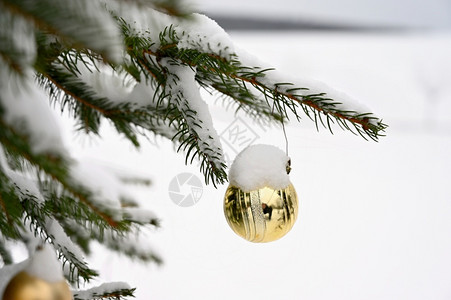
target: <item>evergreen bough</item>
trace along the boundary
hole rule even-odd
[[[286,122],[290,117],[299,121],[303,113],[317,124],[332,130],[333,123],[366,139],[378,140],[387,125],[370,113],[353,110],[351,103],[342,104],[332,91],[320,91],[301,82],[283,82],[273,69],[253,64],[247,55],[236,53],[228,37],[216,23],[201,15],[190,13],[179,1],[135,0],[0,0],[0,257],[4,265],[12,265],[11,240],[27,243],[36,238],[53,245],[64,267],[66,277],[75,289],[99,274],[84,261],[83,254],[89,253],[91,241],[95,240],[112,249],[143,261],[161,262],[161,258],[150,250],[143,251],[128,241],[143,226],[158,226],[158,219],[151,213],[137,209],[134,201],[119,193],[116,199],[106,199],[80,178],[90,170],[72,158],[69,151],[58,142],[58,129],[39,125],[45,120],[41,94],[46,93],[48,110],[53,106],[69,112],[77,122],[77,129],[98,136],[101,119],[106,119],[135,146],[139,147],[138,135],[157,135],[169,139],[185,152],[187,163],[198,157],[206,183],[221,184],[228,179],[222,150],[204,102],[200,99],[199,88],[223,96],[258,122]],[[74,291],[74,299],[119,299],[133,295],[134,289],[113,283],[109,289],[106,285],[87,291]],[[104,79],[103,87],[112,88],[119,81],[123,87],[132,87],[128,98],[114,99],[94,81]],[[148,181],[134,178],[123,178],[109,174],[114,182]]]

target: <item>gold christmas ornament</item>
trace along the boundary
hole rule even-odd
[[[249,241],[254,242],[268,242],[276,240],[284,236],[293,226],[297,217],[298,211],[298,201],[296,192],[291,182],[286,188],[280,189],[274,189],[270,187],[266,187],[246,192],[236,186],[230,185],[226,192],[224,202],[224,210],[226,219],[229,225],[236,234]]]
[[[19,272],[14,275],[7,285],[3,293],[2,300],[72,300],[72,294],[63,276],[61,265],[55,254],[55,251],[51,245],[39,245],[36,250],[26,262]]]
[[[25,271],[22,271],[15,275],[8,284],[4,292],[2,300],[72,300],[72,294],[67,283],[63,280],[58,282],[49,282],[34,276],[30,275]]]

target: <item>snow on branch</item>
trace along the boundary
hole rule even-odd
[[[120,220],[121,216],[118,212],[121,206],[121,186],[120,181],[111,174],[103,169],[101,166],[92,164],[83,160],[79,160],[73,164],[70,173],[70,177],[72,178],[73,184],[85,188],[89,193],[92,204],[101,209],[109,211],[114,219]]]
[[[63,41],[75,48],[81,49],[85,48],[93,50],[112,61],[119,62],[122,56],[123,46],[120,32],[114,20],[100,1],[84,0],[61,1],[47,0],[33,1],[35,0],[2,0],[3,7],[17,15],[19,15],[30,21],[37,27],[43,31],[55,35]]]
[[[8,72],[0,62],[0,88],[2,92],[0,96],[0,123],[8,127],[27,138],[32,152],[37,154],[44,153],[50,153],[59,155],[63,155],[66,151],[62,139],[61,133],[50,108],[47,103],[47,97],[43,91],[35,85],[31,69],[26,69],[23,76]]]
[[[148,237],[143,236],[141,232],[132,231],[126,234],[118,234],[117,232],[109,231],[105,231],[103,237],[103,243],[106,247],[119,253],[125,254],[129,257],[138,259],[144,262],[154,262],[158,264],[162,264],[162,255],[158,253],[150,243]]]
[[[0,163],[4,172],[8,177],[9,181],[14,185],[17,195],[19,195],[20,207],[26,214],[17,216],[27,225],[23,227],[22,235],[40,236],[44,240],[49,239],[54,246],[58,250],[63,261],[67,262],[71,265],[70,269],[76,272],[77,276],[72,276],[72,280],[78,280],[78,274],[83,275],[85,279],[89,279],[94,274],[88,269],[84,260],[84,256],[80,248],[75,244],[71,240],[57,221],[53,219],[50,213],[45,207],[45,201],[44,197],[41,193],[36,181],[16,171],[9,169],[4,158],[3,153],[0,153]]]
[[[83,300],[104,299],[120,299],[123,297],[132,296],[135,289],[130,287],[127,283],[121,282],[113,282],[109,283],[105,283],[101,285],[87,290],[81,291],[73,291],[74,300]]]
[[[182,147],[187,150],[187,159],[190,155],[191,151],[194,151],[193,157],[197,156],[201,157],[204,167],[213,169],[211,175],[205,178],[210,178],[215,182],[214,174],[218,182],[223,182],[226,176],[223,172],[225,164],[222,148],[219,137],[214,127],[207,103],[201,97],[195,78],[196,72],[191,67],[177,63],[176,61],[167,60],[160,63],[168,70],[167,77],[166,90],[170,97],[170,101],[182,115],[185,122],[186,127],[181,129],[179,133],[179,139],[181,142],[179,149]]]
[[[251,85],[262,93],[266,98],[272,102],[276,102],[276,106],[281,113],[288,116],[286,112],[287,108],[293,112],[299,120],[299,115],[297,111],[298,106],[304,111],[306,115],[316,123],[317,127],[319,123],[328,128],[332,132],[331,124],[335,120],[338,126],[348,130],[353,131],[350,125],[364,138],[367,136],[375,141],[387,127],[380,118],[369,112],[368,108],[354,99],[342,92],[338,91],[319,81],[307,78],[288,76],[276,70],[267,64],[257,59],[243,50],[239,50],[238,55],[239,63],[243,66],[233,77]],[[326,122],[323,121],[322,117],[326,117]]]
[[[122,207],[123,217],[126,221],[127,220],[131,221],[135,223],[144,224],[149,224],[153,225],[158,226],[159,222],[159,221],[155,213],[139,207],[124,207],[123,209]]]
[[[35,201],[31,198],[24,196],[22,204],[26,213],[25,217],[23,222],[26,226],[22,235],[26,236],[27,235],[40,238],[41,240],[50,242],[59,254],[59,258],[63,264],[63,268],[68,279],[72,282],[79,282],[81,276],[86,282],[98,275],[97,272],[89,268],[86,262],[82,251],[69,237],[57,220],[53,219],[46,209],[44,204]]]
[[[73,183],[81,186],[88,191],[91,204],[100,210],[105,212],[113,218],[112,222],[130,222],[142,224],[147,224],[158,225],[158,220],[155,214],[145,209],[134,207],[123,207],[123,203],[133,203],[133,197],[128,190],[127,183],[122,180],[121,176],[121,172],[115,172],[111,169],[93,161],[80,159],[72,166],[70,173]]]
[[[17,194],[17,189],[14,185],[13,181],[8,174],[10,170],[2,147],[0,145],[0,223],[2,244],[8,239],[16,239],[20,238],[20,230],[22,223],[22,208],[20,204],[20,198]],[[10,253],[6,250],[1,253],[4,262],[12,262]]]
[[[132,230],[125,232],[120,232],[110,229],[106,229],[102,230],[97,227],[91,227],[89,223],[83,224],[79,224],[72,220],[64,220],[64,226],[76,232],[77,239],[84,240],[87,245],[89,245],[90,239],[96,240],[105,247],[115,252],[127,255],[127,257],[137,259],[143,262],[154,262],[158,264],[162,263],[162,255],[158,253],[151,244],[148,236],[143,234],[146,232],[150,233],[152,231],[148,230],[144,231],[140,229],[132,228]],[[85,250],[89,253],[89,248]]]
[[[280,73],[241,50],[224,55],[221,49],[235,49],[227,38],[222,37],[222,47],[215,49],[208,40],[198,40],[187,44],[183,39],[186,33],[177,31],[177,26],[172,25],[163,29],[158,42],[147,43],[147,47],[140,50],[150,57],[154,57],[158,61],[173,59],[187,65],[196,70],[196,79],[202,87],[208,89],[212,88],[225,95],[231,97],[248,113],[258,113],[276,120],[289,117],[287,111],[291,111],[299,120],[301,110],[318,125],[320,123],[332,131],[331,124],[335,123],[342,128],[354,132],[353,129],[364,138],[368,137],[376,141],[387,126],[381,120],[348,96],[314,80],[294,78]],[[212,23],[208,23],[207,28],[196,29],[200,31],[221,31],[220,27]],[[134,40],[127,47],[131,55],[138,53],[135,49],[139,43]],[[155,79],[162,81],[160,71],[154,68],[151,72]],[[123,25],[123,31],[126,36],[133,36],[133,30]],[[255,91],[265,98],[266,105],[260,101],[260,97],[255,95]],[[199,43],[204,46],[193,46]]]
[[[72,52],[61,54],[57,52],[50,55],[56,61],[52,64],[40,67],[39,83],[48,93],[50,98],[56,103],[60,104],[62,110],[67,109],[78,121],[79,129],[98,134],[102,116],[106,118],[112,122],[118,132],[123,134],[136,146],[140,146],[136,135],[145,134],[146,130],[170,139],[176,134],[176,129],[169,121],[171,114],[156,105],[154,98],[156,92],[152,85],[146,84],[146,79],[140,75],[140,82],[118,66],[115,70],[109,65],[100,62],[94,63],[90,57]],[[41,51],[52,53],[53,48],[41,44]]]
[[[199,87],[229,98],[248,114],[260,120],[282,122],[293,115],[299,120],[302,111],[316,123],[332,129],[332,123],[377,141],[387,126],[378,118],[346,95],[315,81],[290,77],[275,71],[271,67],[236,48],[225,31],[212,20],[200,14],[187,15],[179,0],[157,0],[71,0],[0,0],[0,173],[0,255],[5,263],[12,262],[11,254],[4,250],[4,240],[25,240],[21,234],[31,234],[54,244],[64,264],[66,275],[73,283],[81,279],[89,280],[98,274],[84,262],[83,254],[89,252],[89,241],[96,240],[115,251],[143,261],[161,262],[161,258],[139,233],[142,225],[158,226],[158,220],[152,212],[138,208],[124,186],[128,178],[135,182],[149,183],[133,176],[122,177],[92,163],[71,160],[47,103],[48,96],[64,110],[68,109],[78,122],[79,129],[98,134],[102,118],[108,120],[135,145],[139,147],[138,134],[154,133],[169,138],[186,153],[186,161],[199,157],[206,182],[223,183],[227,178],[220,140],[214,128],[207,104],[201,97]],[[114,283],[75,293],[75,299],[117,299],[133,295],[134,289],[123,283]],[[24,224],[30,232],[19,231]],[[37,73],[38,83],[33,81]]]
[[[22,73],[24,69],[31,65],[35,61],[36,53],[35,35],[32,26],[23,18],[16,17],[3,6],[2,2],[0,2],[0,59],[12,70],[18,73]]]
[[[13,259],[12,254],[9,249],[11,247],[7,247],[9,246],[2,234],[0,234],[0,256],[2,264],[5,266],[13,263]]]
[[[108,2],[107,7],[112,10],[113,15],[117,16],[121,25],[128,24],[132,35],[140,36],[143,39],[148,39],[152,42],[149,50],[156,51],[167,44],[164,38],[177,36],[177,42],[179,49],[189,49],[201,52],[211,53],[229,59],[234,52],[233,44],[228,34],[213,20],[204,15],[196,13],[190,14],[188,18],[178,18],[164,13],[148,7],[136,6],[122,3],[120,2]],[[166,33],[171,33],[167,36],[166,37]]]
[[[86,63],[79,60],[77,66],[82,82],[90,87],[99,100],[87,96],[85,100],[92,104],[97,103],[96,108],[103,116],[110,119],[116,127],[117,131],[123,133],[134,141],[129,131],[135,131],[125,125],[130,122],[139,127],[151,131],[155,134],[171,139],[177,132],[176,127],[172,125],[168,119],[172,116],[160,106],[157,105],[156,96],[158,92],[152,83],[147,81],[144,74],[140,74],[139,80],[136,79],[123,69],[118,67],[115,69],[110,65],[99,63],[95,66],[88,67]],[[120,128],[122,124],[125,128]]]

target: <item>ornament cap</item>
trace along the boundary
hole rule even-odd
[[[286,171],[288,175],[291,171],[291,158],[288,158],[288,160],[286,166]]]

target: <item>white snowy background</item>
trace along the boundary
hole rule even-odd
[[[216,15],[221,15],[247,17],[255,19],[260,19],[286,21],[319,21],[323,23],[339,23],[360,25],[399,26],[405,26],[421,28],[436,28],[451,27],[451,2],[447,0],[362,0],[281,0],[277,1],[257,0],[230,0],[226,1],[192,0],[192,7]]]
[[[302,299],[307,300],[332,299],[336,300],[385,299],[451,299],[451,149],[451,36],[448,31],[437,29],[449,28],[451,13],[450,3],[444,0],[424,1],[288,1],[284,2],[236,1],[218,2],[204,0],[197,5],[204,11],[247,16],[255,7],[254,14],[282,18],[286,14],[294,18],[306,17],[322,20],[338,20],[349,24],[398,25],[413,27],[429,27],[435,30],[388,32],[230,32],[232,39],[242,48],[290,75],[315,78],[354,97],[369,107],[390,126],[379,143],[368,142],[336,127],[333,136],[325,128],[317,132],[313,123],[306,116],[301,123],[291,122],[287,127],[292,170],[290,177],[299,194],[300,210],[297,222],[291,232],[279,241],[266,244],[252,244],[235,235],[225,222],[222,205],[226,186],[204,186],[201,200],[193,207],[179,207],[169,199],[168,184],[178,173],[191,172],[202,178],[196,166],[184,166],[184,154],[176,154],[170,142],[160,139],[144,141],[139,152],[104,123],[101,139],[89,139],[73,131],[72,123],[63,120],[66,142],[78,156],[98,160],[101,164],[149,176],[154,184],[149,188],[138,187],[133,191],[144,206],[154,211],[162,221],[162,228],[147,233],[148,238],[164,259],[163,266],[147,265],[110,253],[99,246],[89,260],[101,273],[101,281],[126,281],[137,288],[137,299]],[[281,128],[261,127],[240,114],[239,121],[251,127],[256,137],[255,143],[265,143],[286,148]],[[224,114],[222,104],[213,97],[207,97],[215,127],[220,135],[236,118],[232,110]],[[226,147],[227,154],[232,157],[236,154]]]
[[[378,143],[369,142],[337,128],[333,136],[325,129],[317,132],[312,122],[306,118],[299,124],[292,122],[287,128],[293,170],[290,175],[299,195],[300,209],[298,220],[291,232],[279,241],[267,244],[252,244],[236,236],[228,226],[223,215],[223,198],[226,187],[205,186],[201,200],[194,206],[184,209],[172,203],[168,196],[168,186],[171,179],[181,172],[191,172],[200,175],[195,167],[184,167],[184,155],[174,155],[170,144],[157,139],[157,146],[146,144],[138,153],[105,127],[104,139],[79,149],[87,154],[150,175],[155,185],[148,191],[143,190],[140,196],[146,206],[154,210],[162,220],[162,228],[148,236],[166,260],[162,267],[140,265],[102,252],[92,257],[92,262],[102,270],[104,280],[124,280],[138,287],[137,299],[271,299],[384,299],[451,299],[451,293],[451,173],[451,119],[451,86],[450,37],[442,34],[418,34],[402,35],[305,33],[275,34],[240,33],[231,35],[243,47],[287,72],[312,76],[349,93],[369,106],[389,124],[386,137]],[[285,144],[281,129],[262,128],[243,118],[259,136],[255,143],[269,143],[284,149]],[[220,133],[235,119],[234,113],[224,114],[221,107],[211,99],[214,124]]]

